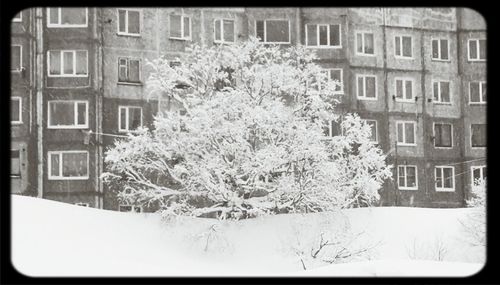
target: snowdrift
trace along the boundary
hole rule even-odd
[[[352,209],[343,211],[353,230],[363,231],[365,241],[381,241],[370,261],[362,260],[348,263],[328,265],[310,269],[304,271],[298,258],[289,252],[288,247],[295,239],[306,234],[309,228],[296,226],[320,224],[329,215],[321,214],[301,214],[282,215],[218,224],[210,219],[181,218],[175,221],[166,222],[159,215],[142,213],[124,213],[83,207],[37,198],[12,195],[12,263],[20,273],[30,276],[258,276],[468,276],[479,272],[484,264],[485,256],[484,248],[473,247],[464,240],[460,222],[472,209],[434,209],[391,207]],[[444,250],[439,262],[433,255],[437,244]]]

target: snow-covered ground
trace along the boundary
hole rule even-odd
[[[466,240],[459,221],[466,218],[472,209],[435,209],[382,207],[344,210],[342,214],[304,214],[280,215],[236,222],[217,222],[210,219],[181,218],[175,221],[166,222],[159,215],[149,214],[124,213],[76,206],[42,199],[12,195],[12,262],[21,273],[31,276],[211,276],[217,275],[240,276],[304,275],[309,276],[470,276],[480,271],[484,263],[485,255],[484,248],[471,246]],[[290,249],[300,240],[318,233],[326,224],[330,227],[340,227],[338,222],[331,222],[333,216],[348,218],[352,232],[365,232],[358,242],[379,243],[367,259],[348,263],[327,265],[304,270],[298,257]]]

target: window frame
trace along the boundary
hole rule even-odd
[[[190,41],[192,40],[192,21],[191,16],[183,14],[177,14],[173,13],[169,15],[169,39],[177,40]],[[172,22],[170,18],[172,16],[180,16],[181,18],[180,25],[181,37],[177,37],[171,36],[171,32],[170,31],[173,29],[171,28]],[[189,37],[186,37],[184,34],[184,18],[188,18],[189,20]]]
[[[450,45],[450,40],[447,38],[437,38],[433,37],[432,39],[431,37],[431,61],[444,62],[451,62]],[[448,59],[442,59],[441,48],[441,40],[446,40],[447,44],[448,55]],[[433,44],[432,46],[433,41],[437,41],[438,43],[438,50],[439,58],[434,58],[433,55]]]
[[[474,165],[476,166],[471,166],[471,187],[475,187],[477,186],[473,184],[475,183],[474,176],[474,170],[479,169],[480,171],[481,177],[479,178],[484,179],[485,175],[485,172],[487,165]]]
[[[396,141],[398,146],[417,146],[417,122],[413,121],[403,120],[397,120],[396,123]],[[405,124],[406,124],[409,123],[413,124],[414,142],[415,143],[400,142],[398,141],[399,137],[398,125],[401,124],[403,124],[403,141],[406,141],[406,133]]]
[[[47,129],[88,129],[89,127],[89,101],[83,100],[49,100],[47,104]],[[75,124],[71,125],[52,125],[51,112],[51,110],[50,105],[54,103],[59,103],[61,102],[65,102],[63,103],[71,102],[73,103],[74,113],[74,120]],[[84,125],[80,125],[76,122],[78,122],[78,104],[80,104],[81,103],[85,103],[85,123]]]
[[[368,56],[375,57],[376,55],[375,39],[375,33],[372,31],[368,31],[362,30],[364,31],[356,31],[354,41],[355,39],[355,54],[359,56]],[[365,44],[365,34],[372,34],[373,36],[373,54],[365,53],[364,46],[365,48],[364,42]],[[357,49],[358,43],[358,34],[361,34],[362,36],[362,42],[363,52],[359,52]]]
[[[415,79],[411,77],[394,77],[394,90],[395,100],[396,102],[415,103]],[[403,83],[403,98],[398,98],[397,95],[397,81],[402,79]],[[411,99],[406,99],[406,82],[409,81],[411,82],[412,95]]]
[[[54,7],[52,8],[58,9],[58,24],[54,24],[50,23],[50,15],[51,17],[50,7],[48,7],[46,11],[47,11],[47,27],[50,28],[84,28],[88,27],[88,9],[89,8],[85,7],[85,24],[61,24],[62,17],[61,16],[62,12],[61,7]]]
[[[89,76],[89,63],[88,50],[79,49],[77,50],[48,50],[47,53],[47,76],[50,77],[79,77],[83,78]],[[86,57],[86,74],[76,74],[76,65],[77,67],[76,60],[76,55],[77,51],[85,51]],[[61,52],[60,53],[60,62],[61,74],[51,74],[50,69],[51,65],[50,64],[51,57],[50,53],[52,52],[56,52],[57,51]],[[64,71],[64,58],[63,53],[65,52],[72,52],[73,54],[73,73],[71,74],[67,74],[63,73]]]
[[[309,23],[311,24],[306,24],[304,25],[305,29],[305,44],[306,48],[321,49],[338,49],[342,48],[342,33],[341,24],[339,23],[325,24],[326,23],[317,24]],[[339,45],[330,45],[331,41],[330,34],[330,26],[332,25],[336,25],[338,26],[339,38]],[[307,27],[308,25],[312,25],[316,26],[316,45],[309,45],[308,36],[308,31]],[[320,45],[319,28],[321,26],[326,26],[327,28],[327,40],[328,44],[326,45]]]
[[[118,8],[116,9],[117,21],[117,35],[122,36],[141,37],[143,22],[142,9],[132,8]],[[129,15],[129,11],[136,12],[140,13],[139,14],[139,32],[137,33],[130,33],[129,30],[129,21],[128,23]],[[125,11],[125,32],[121,32],[120,29],[120,11]]]
[[[364,119],[364,120],[368,125],[368,122],[374,122],[375,124],[375,141],[369,140],[375,143],[379,143],[378,125],[378,121],[374,119]]]
[[[453,90],[452,85],[452,81],[450,80],[433,79],[431,82],[432,94],[432,102],[435,104],[449,105],[453,105],[452,96],[452,92]],[[443,102],[442,100],[441,83],[443,82],[447,82],[449,86],[449,97],[450,101],[448,102]],[[439,100],[437,101],[435,100],[436,94],[434,94],[434,84],[437,83],[438,83],[438,90]]]
[[[123,85],[142,85],[142,60],[141,58],[131,57],[118,57],[118,64],[117,83]],[[130,66],[130,60],[135,60],[139,62],[139,66],[138,70],[139,74],[139,80],[138,82],[126,81],[120,81],[120,66],[121,68],[120,60],[121,60],[124,59],[127,61],[126,69],[127,67],[127,75],[128,77]]]
[[[138,108],[141,110],[141,114],[140,116],[141,120],[139,128],[143,126],[143,108],[140,106],[120,105],[118,111],[118,131],[121,133],[134,132],[137,130],[130,130],[129,121],[129,109],[132,108]],[[126,110],[126,116],[125,120],[126,124],[126,129],[122,129],[121,126],[121,110],[124,109]]]
[[[487,104],[487,101],[483,101],[482,97],[483,85],[484,84],[486,84],[486,81],[482,80],[484,81],[470,81],[468,82],[469,88],[469,105],[483,105]],[[473,102],[472,99],[471,87],[471,83],[479,83],[479,102]]]
[[[47,154],[47,166],[48,180],[88,180],[89,178],[89,169],[90,171],[89,162],[89,151],[85,150],[64,150],[60,151],[48,151]],[[85,176],[62,176],[63,170],[63,154],[65,153],[85,153],[87,157],[87,172],[86,170],[87,175]],[[59,175],[57,176],[52,175],[51,171],[52,167],[51,155],[59,155]]]
[[[396,59],[402,59],[413,60],[414,58],[413,40],[413,36],[408,34],[400,34],[394,36],[394,55]],[[409,37],[410,39],[410,51],[411,55],[409,56],[404,56],[403,53],[404,49],[403,48],[403,38],[405,37]],[[399,37],[400,41],[399,39],[400,45],[400,50],[401,54],[397,56],[396,42]]]
[[[21,162],[22,164],[22,156],[21,158],[22,153],[20,148],[11,148],[10,151],[11,151],[10,160],[10,175],[9,173],[10,178],[20,179],[21,178],[23,174],[22,167]],[[16,151],[18,152],[19,170],[19,175],[16,174],[12,174],[12,151]]]
[[[13,22],[19,23],[23,21],[22,13],[23,11],[22,9],[20,12],[19,10],[19,14],[18,12],[12,19],[12,23]],[[15,17],[18,15],[19,15],[19,18]]]
[[[23,124],[22,113],[23,108],[22,107],[22,97],[18,96],[15,96],[11,97],[11,100],[14,100],[19,101],[19,120],[17,121],[12,121],[11,119],[10,123],[13,125],[19,125]]]
[[[477,124],[471,123],[470,125],[469,132],[470,130],[470,134],[469,138],[470,137],[469,141],[470,143],[471,149],[484,149],[486,148],[486,144],[485,146],[473,146],[472,141],[472,133],[473,135],[472,129],[472,125],[485,125],[486,128],[486,124],[480,124],[482,123]]]
[[[356,74],[356,97],[358,100],[377,101],[378,99],[377,76],[373,74]],[[366,97],[366,79],[367,77],[371,77],[375,78],[375,97]],[[364,87],[363,91],[363,95],[361,98],[359,95],[359,78],[362,77],[363,79],[363,87]]]
[[[291,44],[291,24],[289,19],[279,19],[271,18],[269,19],[259,20],[255,20],[254,23],[254,30],[256,38],[257,36],[257,22],[259,21],[263,21],[264,23],[264,31],[263,29],[265,39],[261,39],[260,42],[263,44]],[[268,42],[267,39],[267,24],[265,24],[269,21],[286,21],[288,24],[288,41],[286,42]]]
[[[418,169],[417,165],[408,165],[404,164],[406,165],[398,165],[397,170],[397,180],[398,190],[406,190],[417,191],[418,189]],[[407,186],[407,169],[408,167],[412,167],[415,168],[415,186],[411,187]],[[399,181],[399,176],[400,167],[404,167],[405,169],[404,177],[405,179],[405,186],[400,186]]]
[[[485,59],[481,59],[480,56],[480,41],[482,40],[486,41],[486,38],[472,38],[467,40],[467,57],[469,62],[484,62],[486,61],[486,57]],[[477,44],[477,49],[478,47],[477,54],[478,58],[471,58],[470,43],[470,42],[475,41]]]
[[[435,166],[434,169],[435,169],[434,174],[435,184],[435,191],[438,192],[455,192],[455,185],[456,187],[455,180],[455,166],[441,165],[439,166]],[[444,170],[446,168],[452,169],[452,188],[450,188],[444,187]],[[443,187],[438,187],[437,184],[437,173],[440,168],[441,172],[442,180],[442,185]]]
[[[20,52],[19,61],[19,69],[12,69],[12,65],[10,68],[11,68],[10,71],[13,72],[19,73],[22,72],[23,68],[23,48],[22,44],[11,44],[11,52],[13,49],[13,47],[19,47],[19,54]]]
[[[214,18],[213,25],[214,29],[213,31],[214,39],[214,43],[221,44],[234,44],[236,41],[236,23],[235,19],[225,18]],[[231,21],[233,24],[233,41],[225,41],[224,38],[224,21]],[[220,41],[216,39],[216,35],[217,21],[221,21],[219,26],[221,33],[220,32],[221,37]]]
[[[451,123],[437,122],[433,122],[433,132],[434,142],[433,144],[435,149],[452,149],[454,145],[453,135],[454,133],[453,128],[453,124]],[[436,125],[449,125],[451,126],[451,130],[450,134],[451,138],[451,145],[450,147],[440,146],[436,146]]]

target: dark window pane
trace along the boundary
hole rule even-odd
[[[76,25],[85,25],[86,23],[86,9],[84,8],[61,8],[61,24]]]
[[[69,101],[65,102],[49,102],[49,121],[51,126],[69,126],[74,125],[74,115],[75,117],[74,110],[74,102]]]
[[[61,73],[61,52],[59,51],[49,51],[50,65],[49,69],[50,73],[51,74],[56,75],[60,75]]]
[[[376,96],[376,90],[375,77],[366,77],[366,97],[371,98],[375,98]]]
[[[445,102],[449,103],[450,101],[450,83],[448,82],[441,82],[441,102]]]
[[[223,21],[224,29],[224,41],[229,42],[234,42],[234,21],[229,20],[225,20]]]
[[[439,58],[439,41],[437,40],[432,40],[432,58],[436,58],[435,59]]]
[[[59,169],[60,158],[59,154],[51,154],[50,157],[51,161],[51,165],[50,174],[52,176],[60,176]]]
[[[50,13],[49,22],[51,24],[59,24],[59,8],[49,8],[49,15]]]
[[[331,70],[330,75],[331,80],[332,80],[338,83],[335,88],[335,91],[339,91],[343,90],[342,74],[342,70],[338,69],[334,69],[336,70]]]
[[[132,82],[140,82],[140,61],[138,60],[129,60],[129,81]]]
[[[183,37],[185,38],[189,38],[191,37],[190,30],[190,18],[188,17],[183,17]]]
[[[397,141],[401,143],[404,143],[404,138],[403,134],[404,130],[403,131],[404,124],[402,123],[398,123],[397,126],[397,133],[398,139]]]
[[[403,98],[403,81],[401,80],[396,80],[396,97],[399,98]]]
[[[341,129],[341,124],[339,122],[335,121],[331,121],[331,136],[338,136],[342,134]]]
[[[436,124],[435,127],[435,146],[440,147],[451,147],[452,145],[452,126],[448,124]]]
[[[330,45],[333,46],[340,46],[340,25],[330,25]]]
[[[141,126],[141,108],[129,108],[129,130],[133,130]]]
[[[434,101],[439,101],[439,82],[434,82],[433,85],[433,95]]]
[[[361,32],[360,34],[359,32],[356,36],[356,43],[357,47],[356,48],[358,53],[363,53],[363,40]]]
[[[395,55],[400,56],[401,56],[401,37],[395,37]]]
[[[445,168],[441,169],[443,170],[444,188],[453,188],[453,181],[452,168]]]
[[[412,81],[408,81],[410,80],[406,81],[405,82],[405,87],[406,97],[404,98],[408,99],[412,99],[413,98],[412,93]]]
[[[265,41],[264,32],[264,21],[256,21],[256,37],[260,38],[261,41]]]
[[[127,114],[127,109],[125,108],[120,108],[120,124],[119,129],[122,130],[126,130],[127,128],[126,119],[127,121],[126,112]]]
[[[472,59],[476,59],[478,58],[478,54],[477,41],[473,40],[471,41],[469,41],[469,58]]]
[[[77,117],[78,121],[77,124],[80,125],[85,125],[87,120],[87,107],[86,103],[82,103],[84,102],[80,103],[77,103],[77,109],[78,113]]]
[[[216,41],[220,41],[222,40],[221,33],[221,20],[215,20],[214,23],[214,31],[215,35],[214,38]]]
[[[21,116],[19,108],[21,103],[20,100],[11,98],[11,121],[15,121],[17,122],[21,120]]]
[[[72,52],[63,52],[63,65],[64,70],[63,73],[66,74],[73,74],[74,70],[73,69],[73,57],[74,53]]]
[[[475,168],[473,171],[473,184],[476,185],[477,185],[477,181],[480,179],[482,179],[481,174],[481,168]]]
[[[138,11],[128,11],[128,33],[139,34],[140,32],[140,12]]]
[[[449,58],[448,44],[448,40],[440,40],[440,41],[441,59],[446,60],[450,59]]]
[[[269,20],[267,21],[266,22],[266,42],[289,42],[289,26],[288,21],[280,20]]]
[[[20,150],[11,150],[11,175],[18,176],[20,176],[21,172],[20,165]]]
[[[328,27],[326,26],[319,26],[319,45],[328,45]]]
[[[406,168],[407,174],[407,187],[416,187],[416,171],[415,167],[408,167]]]
[[[87,51],[76,51],[76,74],[81,75],[83,75],[87,74]]]
[[[479,40],[479,58],[482,59],[486,59],[486,40]]]
[[[412,41],[411,37],[402,37],[403,47],[403,56],[407,57],[411,57],[412,55]]]
[[[486,82],[483,82],[482,84],[482,88],[481,92],[482,102],[486,102],[487,100],[486,96],[487,96],[486,94],[487,86]]]
[[[484,124],[472,124],[471,127],[472,135],[471,133],[472,146],[475,147],[485,147],[486,145],[486,125]]]
[[[307,45],[312,46],[316,46],[317,44],[317,25],[306,25],[307,33]]]
[[[474,102],[475,103],[480,102],[480,98],[479,94],[480,92],[479,88],[480,88],[479,82],[470,82],[470,102]]]
[[[87,153],[63,153],[63,177],[76,177],[87,176]]]
[[[126,11],[124,10],[120,10],[118,11],[119,23],[119,32],[126,32],[126,25],[125,21],[126,15]]]
[[[11,46],[12,50],[11,59],[11,70],[20,70],[22,65],[21,62],[21,46]]]
[[[442,188],[443,183],[442,178],[442,173],[441,168],[436,168],[435,171],[436,187],[438,188]]]
[[[182,37],[181,28],[181,16],[179,15],[171,15],[170,18],[170,37],[180,38]]]
[[[370,139],[373,141],[377,141],[377,134],[376,125],[376,121],[367,121],[368,125],[370,125],[371,129],[371,135]]]
[[[414,125],[415,124],[409,123],[405,123],[405,143],[414,144],[415,142]]]
[[[118,68],[119,68],[118,73],[118,78],[119,82],[124,82],[128,81],[128,63],[127,59],[119,59]]]
[[[365,34],[364,41],[365,53],[370,54],[374,54],[374,38],[373,34]]]
[[[358,87],[357,85],[358,89],[358,97],[364,97],[364,77],[358,77]]]

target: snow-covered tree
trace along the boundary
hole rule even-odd
[[[333,95],[338,82],[329,79],[314,62],[315,54],[303,47],[284,48],[260,44],[255,38],[240,44],[214,47],[192,46],[180,60],[180,65],[173,65],[163,57],[150,63],[153,71],[147,83],[150,96],[159,96],[177,104],[182,112],[162,109],[156,118],[152,129],[142,129],[115,143],[114,147],[107,151],[105,160],[108,172],[104,175],[106,183],[118,192],[120,199],[142,204],[156,202],[168,213],[200,216],[214,214],[223,218],[244,218],[266,213],[301,212],[313,212],[370,203],[378,198],[378,190],[385,179],[392,175],[382,152],[370,139],[370,126],[354,114],[346,114],[341,121],[334,108],[338,98]],[[325,130],[332,120],[340,122],[342,135],[331,137],[325,136]]]

